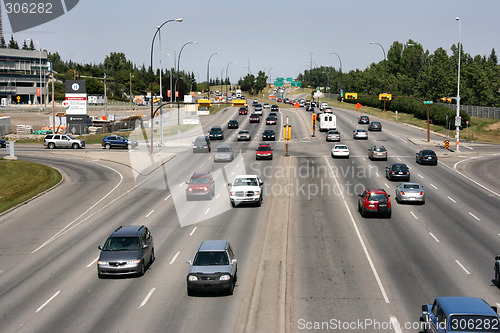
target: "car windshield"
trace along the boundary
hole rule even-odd
[[[420,189],[420,186],[416,184],[406,184],[402,186],[404,187],[402,188],[407,189]]]
[[[233,186],[258,186],[257,180],[254,178],[239,178],[234,181]]]
[[[209,181],[209,177],[205,176],[201,177],[195,177],[191,178],[190,183],[191,184],[199,184],[208,183]]]
[[[231,152],[231,148],[229,147],[218,147],[217,150],[217,152]]]
[[[229,262],[227,254],[225,252],[219,251],[210,252],[206,251],[208,252],[198,252],[195,257],[193,261],[193,266],[199,266],[220,265],[229,265]]]
[[[270,130],[265,130],[263,133],[267,135],[271,135],[274,134],[274,131]]]
[[[197,143],[206,143],[206,139],[204,138],[198,138],[194,141]]]
[[[358,133],[364,133],[368,131],[365,130],[357,130]]]
[[[394,164],[392,167],[393,170],[406,170],[409,168],[404,164]]]
[[[211,132],[220,132],[223,130],[220,128],[213,128],[212,127]]]
[[[386,201],[387,199],[386,194],[382,193],[371,193],[369,196],[368,200],[371,201]]]
[[[374,148],[373,150],[378,152],[382,152],[386,151],[385,147],[374,147]]]
[[[258,151],[266,151],[270,150],[270,147],[263,146],[259,146],[261,147],[258,147]]]
[[[239,134],[249,134],[249,132],[247,131],[240,131]]]
[[[425,150],[421,152],[423,153],[421,154],[426,155],[435,155],[435,152],[430,150]]]
[[[347,146],[343,145],[338,145],[340,146],[335,146],[335,149],[347,149]]]
[[[140,249],[140,243],[138,237],[134,236],[135,237],[112,237],[108,238],[103,248],[104,251],[135,251]]]

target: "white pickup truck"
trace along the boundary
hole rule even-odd
[[[237,175],[232,183],[227,184],[230,188],[230,199],[232,207],[241,204],[254,204],[257,206],[261,206],[263,199],[262,189],[263,185],[263,181],[256,175]]]

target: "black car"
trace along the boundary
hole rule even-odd
[[[310,104],[306,106],[306,111],[308,111],[313,112],[314,110],[314,106],[311,104]]]
[[[358,119],[358,124],[369,124],[370,122],[369,117],[367,116],[360,116]]]
[[[154,249],[153,238],[148,228],[143,225],[139,226],[120,226],[109,236],[104,245],[98,247],[101,251],[100,255],[97,262],[98,278],[114,275],[116,276],[133,274],[144,275],[146,268],[151,265],[155,258],[154,253]]]
[[[239,124],[237,120],[230,120],[228,123],[228,129],[237,129],[239,128]]]
[[[438,161],[438,158],[436,154],[433,150],[422,150],[417,153],[416,154],[416,162],[419,164],[424,164],[437,165]]]
[[[271,106],[271,110],[272,112],[276,112],[279,111],[279,106],[274,104],[274,105]]]
[[[410,173],[409,169],[407,165],[402,163],[394,163],[386,167],[386,178],[390,180],[390,181],[395,180],[411,181],[410,180]]]
[[[202,152],[211,152],[211,149],[210,140],[208,136],[198,136],[193,143],[193,153]]]
[[[6,148],[6,141],[1,139],[0,140],[0,148]]]
[[[264,130],[263,134],[262,135],[262,140],[270,140],[275,141],[275,131],[273,130]]]
[[[277,121],[277,118],[273,116],[268,116],[266,119],[266,125],[276,125]]]
[[[375,121],[371,122],[367,129],[370,131],[382,131],[382,126],[380,122]]]
[[[219,126],[215,126],[211,128],[209,132],[209,139],[212,140],[223,140],[224,138],[224,134],[222,128]]]
[[[124,148],[133,149],[138,147],[138,142],[133,140],[130,140],[123,136],[117,135],[109,135],[105,137],[104,137],[102,141],[102,146],[107,149],[116,148]]]

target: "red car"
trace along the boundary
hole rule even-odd
[[[249,120],[250,123],[259,123],[260,121],[260,117],[259,115],[254,113],[255,114],[251,114]]]
[[[366,217],[370,213],[379,214],[385,217],[390,218],[392,214],[392,207],[389,198],[390,197],[384,189],[366,189],[363,193],[358,195],[358,210],[362,217]]]
[[[239,110],[239,115],[247,115],[248,111],[248,108],[246,107],[240,107]]]
[[[273,154],[271,146],[268,144],[260,144],[256,150],[256,160],[263,159],[267,159],[272,160],[273,156]]]
[[[195,200],[199,198],[211,200],[215,194],[215,183],[213,178],[210,173],[194,173],[191,178],[186,184],[188,185],[186,191],[186,200],[189,201],[194,199]]]
[[[283,99],[279,98],[278,97],[277,102],[282,102],[282,100]]]

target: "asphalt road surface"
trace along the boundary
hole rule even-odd
[[[318,132],[312,137],[311,112],[280,105],[278,125],[265,125],[264,117],[259,124],[250,124],[247,116],[237,114],[237,108],[230,107],[202,119],[202,129],[192,131],[169,146],[154,148],[159,159],[148,165],[147,155],[120,150],[104,150],[98,145],[89,145],[83,150],[48,150],[36,145],[16,145],[17,158],[50,165],[61,171],[65,180],[52,190],[0,216],[0,332],[299,332],[307,330],[341,332],[419,332],[421,306],[439,296],[474,296],[483,298],[493,306],[500,302],[500,291],[493,283],[493,258],[500,250],[500,229],[498,225],[500,194],[498,176],[499,146],[465,143],[460,153],[439,148],[442,138],[433,135],[429,143],[424,142],[425,132],[410,126],[382,120],[383,132],[370,132],[368,140],[353,140],[351,130],[367,127],[356,123],[359,112],[334,109],[342,142],[350,146],[350,159],[332,159],[330,149],[334,144],[325,141],[325,133]],[[118,225],[145,224],[154,237],[156,260],[142,277],[98,279],[96,268],[98,248]],[[208,239],[226,239],[231,242],[238,261],[238,281],[233,296],[207,294],[188,298],[186,291],[187,259],[191,259],[201,242]],[[395,162],[405,163],[411,167],[411,180],[423,184],[428,198],[425,205],[399,204],[392,200],[392,218],[361,217],[357,210],[357,195],[365,188],[383,188],[394,198],[396,182],[385,179],[385,166]],[[263,207],[230,207],[226,183],[241,173],[257,174],[265,181]],[[231,144],[238,156],[233,163],[213,163],[213,154],[192,154],[190,140],[216,124],[224,127],[225,137],[220,144]],[[210,201],[184,201],[185,184],[193,172],[210,171],[216,180],[216,196]],[[272,160],[255,161],[255,152],[265,128],[273,128],[277,133]],[[439,156],[438,167],[415,164],[415,152],[425,148],[435,149]],[[386,146],[389,154],[388,161],[369,161],[366,150],[374,144]],[[228,130],[226,124],[229,119],[238,119],[241,129],[248,129],[252,136],[251,142],[237,142],[237,130]],[[287,147],[282,138],[282,128],[287,119],[292,126],[292,138]],[[213,149],[220,143],[212,141]]]

